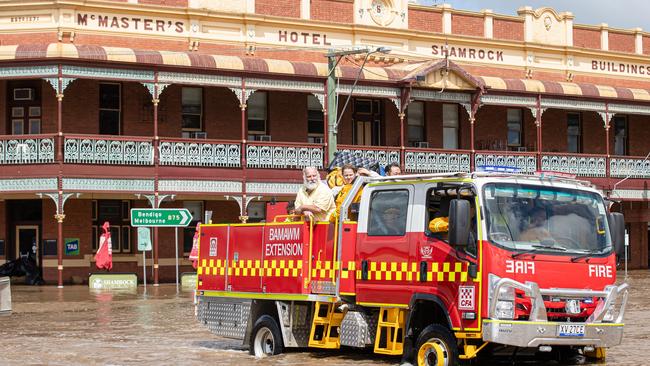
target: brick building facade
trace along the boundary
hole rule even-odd
[[[649,163],[646,157],[650,148],[650,59],[650,34],[638,29],[627,30],[573,23],[573,15],[549,9],[520,8],[516,16],[458,10],[446,5],[428,7],[401,0],[238,0],[232,1],[152,0],[60,2],[25,0],[0,3],[0,171],[0,264],[34,248],[48,283],[84,281],[94,269],[93,256],[102,222],[110,221],[114,240],[114,271],[142,273],[134,228],[130,226],[129,209],[143,207],[187,207],[194,214],[193,225],[203,219],[203,211],[213,211],[212,222],[264,219],[266,202],[290,200],[301,181],[300,168],[309,165],[327,167],[330,146],[328,118],[327,51],[389,45],[391,52],[344,56],[336,68],[338,107],[337,149],[371,157],[385,164],[396,160],[407,173],[470,171],[482,165],[511,165],[525,172],[562,171],[594,182],[626,215],[631,248],[631,268],[648,268]],[[168,281],[174,278],[174,229],[160,229],[155,238],[153,281]],[[192,228],[181,230],[181,257],[188,257]],[[191,269],[189,261],[182,259],[182,271]]]

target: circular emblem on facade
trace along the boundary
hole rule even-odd
[[[552,25],[552,21],[551,17],[547,15],[544,19],[544,25],[546,30],[548,31],[550,30]]]
[[[393,20],[395,15],[393,11],[391,2],[388,0],[372,0],[369,12],[374,22],[381,26],[385,26],[390,24]]]

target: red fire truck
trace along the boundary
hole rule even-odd
[[[374,353],[397,355],[420,365],[452,365],[493,348],[549,352],[572,351],[603,359],[607,347],[618,345],[622,340],[627,284],[616,285],[616,255],[623,251],[624,223],[621,213],[610,213],[601,193],[587,182],[544,174],[530,176],[494,173],[446,173],[357,179],[343,204],[337,223],[307,222],[298,218],[277,217],[274,223],[201,225],[197,290],[197,314],[199,321],[220,336],[240,338],[258,358],[279,353],[290,346],[335,349],[342,347],[374,347]],[[432,232],[428,223],[439,218],[448,222],[448,231]],[[360,204],[351,204],[352,198],[362,189]]]

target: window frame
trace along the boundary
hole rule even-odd
[[[311,137],[324,138],[324,125],[325,121],[324,108],[320,105],[320,101],[317,97],[310,93],[307,98],[307,134],[308,138]],[[310,131],[311,123],[315,124],[319,124],[321,132],[314,132]],[[318,113],[319,117],[317,118],[312,118],[310,112]],[[313,109],[310,102],[315,102]],[[315,104],[321,106],[317,108]]]
[[[267,91],[261,90],[262,91],[257,91],[250,95],[247,101],[246,112],[246,120],[247,134],[248,136],[259,135],[269,135],[268,131],[269,129],[268,122],[269,112],[268,93]],[[262,107],[260,104],[259,110],[264,112],[264,119],[251,119],[250,116],[251,106],[251,102],[252,98],[258,97],[261,95],[265,96],[263,97],[264,103]],[[251,121],[263,121],[264,129],[262,130],[251,130],[250,127]]]
[[[582,134],[582,117],[581,113],[567,113],[567,152],[572,153],[583,153]],[[578,135],[570,135],[570,129],[571,125],[570,124],[572,121],[572,117],[576,117],[575,121],[577,121]],[[576,144],[577,148],[576,151],[570,151],[570,145],[569,140],[571,136],[577,136]]]
[[[614,140],[614,155],[619,156],[628,156],[629,152],[629,121],[627,115],[615,115],[612,119],[613,130]],[[617,133],[618,128],[619,130],[619,122],[622,122],[625,133],[623,137],[623,153],[620,155],[616,149],[617,145],[616,143],[618,138]]]
[[[419,142],[427,142],[426,129],[426,103],[423,101],[414,101],[408,104],[407,111],[407,144],[410,146],[414,146]],[[411,108],[411,107],[415,105],[421,105],[419,120],[416,118],[418,117]],[[412,128],[419,130],[419,138],[412,138],[411,132]]]
[[[443,149],[454,150],[459,148],[460,130],[460,115],[458,110],[459,106],[458,104],[450,103],[443,103],[442,108],[442,137]],[[447,139],[445,139],[445,130],[453,130],[455,139],[454,142],[454,147],[448,147],[447,143]],[[449,122],[451,121],[445,119],[445,109],[452,109],[453,108],[455,112],[455,124],[450,126]]]
[[[525,146],[523,139],[524,135],[523,110],[520,108],[507,108],[506,113],[506,122],[507,128],[506,141],[508,148],[517,148]],[[510,138],[510,132],[516,130],[511,130],[511,124],[514,124],[518,125],[518,143],[511,143]],[[518,111],[518,121],[510,121],[510,111]]]
[[[200,87],[187,87],[185,86],[181,88],[181,128],[182,132],[191,131],[203,131],[204,125],[203,121],[204,109],[204,88]],[[184,106],[186,105],[184,102],[184,91],[189,89],[198,90],[200,91],[200,96],[199,113],[190,113],[184,112]],[[184,116],[199,116],[199,127],[187,127],[183,126]],[[192,103],[187,105],[194,106]]]
[[[113,82],[99,82],[99,97],[100,97],[98,105],[98,130],[101,129],[101,119],[102,111],[113,112],[117,112],[118,116],[118,124],[117,135],[121,135],[122,131],[121,127],[122,117],[122,84]],[[112,108],[102,107],[101,92],[102,85],[118,85],[118,109]]]
[[[403,187],[405,188],[400,188],[376,190],[371,193],[368,205],[367,234],[368,237],[404,237],[408,231],[409,220],[408,222],[410,196],[412,193],[410,189]],[[388,200],[384,197],[378,197],[376,196],[390,192],[406,192],[406,199],[399,200],[400,204],[403,204],[402,211],[403,223],[402,230],[399,234],[391,235],[373,232],[378,229],[376,229],[374,224],[377,223],[377,227],[379,227],[379,223],[384,223],[383,219],[377,219],[372,215],[380,208],[372,206],[376,199],[377,201],[384,202]],[[382,208],[385,211],[391,207],[387,206]],[[379,215],[383,215],[382,211]]]

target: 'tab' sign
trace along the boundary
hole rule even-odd
[[[189,210],[183,208],[155,209],[141,208],[143,209],[137,208],[131,209],[131,225],[135,227],[185,227],[189,225],[192,220],[192,216]]]

